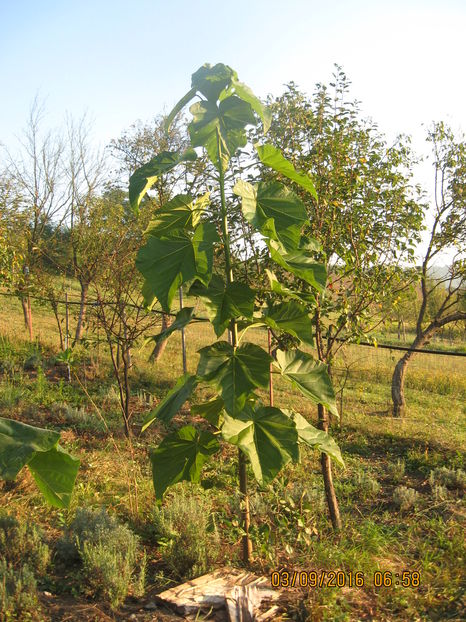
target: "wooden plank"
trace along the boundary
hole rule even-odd
[[[223,568],[197,578],[165,591],[157,595],[156,599],[164,604],[169,606],[182,615],[189,616],[202,612],[218,612],[219,618],[228,619],[232,622],[248,622],[253,620],[262,621],[272,620],[278,610],[276,606],[270,609],[269,604],[277,601],[280,593],[271,589],[268,579],[264,577],[259,577],[250,572],[227,568]],[[268,610],[260,612],[265,603]],[[223,609],[227,617],[220,614]]]

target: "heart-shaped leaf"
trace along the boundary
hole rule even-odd
[[[296,337],[308,345],[313,345],[313,333],[312,322],[307,309],[304,305],[294,301],[289,301],[271,305],[264,310],[264,320],[265,324],[273,329],[285,332]]]
[[[243,318],[252,318],[254,308],[255,292],[247,284],[236,281],[227,285],[224,282],[218,275],[213,275],[211,281],[207,287],[198,281],[194,282],[190,289],[190,295],[198,296],[205,303],[207,314],[214,327],[215,332],[217,336],[221,336],[232,319]]]
[[[136,211],[139,207],[141,200],[147,192],[162,174],[170,171],[182,162],[194,161],[198,157],[193,149],[189,149],[181,153],[175,152],[163,151],[141,167],[139,168],[131,175],[129,183],[129,199],[131,208]]]
[[[227,441],[240,447],[243,452],[248,456],[256,479],[261,484],[269,481],[274,478],[281,468],[291,460],[297,461],[299,457],[298,442],[298,433],[292,420],[278,408],[270,407],[262,407],[256,410],[247,409],[238,417],[233,417],[226,415],[221,429],[223,438]]]
[[[150,452],[150,459],[152,464],[153,482],[157,500],[160,500],[168,487],[181,481],[199,482],[202,466],[209,457],[218,451],[219,445],[217,438],[211,433],[207,431],[199,431],[191,426],[185,426],[171,434],[167,435],[157,448]]]
[[[272,145],[267,144],[265,145],[254,145],[257,152],[262,163],[285,176],[289,179],[293,181],[312,194],[313,197],[317,199],[317,194],[313,183],[310,176],[297,172],[292,163],[285,158],[279,149]]]
[[[243,344],[235,350],[232,346],[224,341],[220,341],[199,350],[200,358],[197,373],[203,380],[216,384],[220,388],[227,413],[234,414],[240,411],[246,403],[247,398],[255,388],[268,386],[271,357],[263,349],[252,343]]]
[[[282,375],[288,380],[302,393],[317,404],[321,404],[337,417],[338,415],[334,390],[330,379],[328,373],[326,365],[316,360],[310,355],[299,350],[286,351],[278,350],[276,354],[276,363]]]
[[[196,376],[186,374],[177,380],[176,384],[167,394],[162,401],[158,404],[156,408],[149,412],[146,416],[141,431],[145,431],[156,419],[168,424],[175,415],[190,396],[196,387],[199,381]]]

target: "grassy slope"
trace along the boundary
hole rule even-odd
[[[335,366],[337,387],[350,370],[344,391],[341,429],[336,425],[333,431],[345,455],[346,470],[336,467],[336,484],[345,529],[339,538],[332,533],[326,513],[317,455],[307,452],[299,466],[288,466],[272,485],[260,490],[253,485],[252,501],[257,569],[267,573],[275,569],[364,571],[365,588],[325,588],[292,590],[289,600],[296,619],[329,620],[460,620],[464,516],[464,506],[459,491],[450,491],[445,499],[435,498],[428,481],[430,470],[442,466],[464,469],[465,426],[466,361],[461,358],[418,355],[409,368],[407,383],[408,417],[397,421],[388,416],[390,401],[390,375],[397,357],[388,351],[351,346]],[[46,362],[58,345],[56,325],[47,309],[34,307],[34,327],[45,349],[41,354],[46,375],[22,372],[22,363],[31,353],[31,346],[21,340],[25,335],[19,304],[15,299],[2,299],[0,312],[1,358],[11,360],[12,370],[0,378],[0,415],[61,429],[64,444],[83,460],[70,512],[60,512],[45,506],[26,473],[22,474],[16,487],[4,491],[1,502],[14,512],[33,516],[54,536],[79,504],[108,505],[145,536],[154,501],[147,455],[147,447],[156,443],[164,431],[156,427],[134,441],[134,465],[130,460],[130,452],[121,435],[116,395],[102,348],[99,361],[83,352],[87,371],[80,367],[81,386],[58,381],[58,371]],[[205,469],[205,487],[216,508],[216,522],[221,530],[223,558],[225,562],[237,563],[239,530],[234,519],[237,506],[234,451],[225,450],[220,460]],[[134,393],[135,422],[140,421],[150,402],[159,400],[182,372],[178,334],[170,339],[165,355],[156,369],[145,362],[146,353],[135,350]],[[373,573],[378,570],[397,572],[418,570],[421,574],[421,587],[374,588]],[[276,378],[274,403],[294,407],[313,421],[316,410]],[[214,337],[207,325],[193,325],[187,331],[189,372],[196,370],[197,350]],[[415,508],[402,512],[393,503],[393,490],[400,484],[416,489],[421,495]],[[85,407],[88,415],[64,413],[52,405],[58,401]],[[113,433],[113,441],[105,431],[85,391],[99,408]],[[405,473],[396,480],[391,469],[400,458],[405,463]],[[157,550],[148,538],[148,549],[157,575]],[[263,333],[251,331],[249,338],[265,346]],[[137,480],[137,509],[132,476]],[[177,424],[187,417],[186,411],[177,417]]]

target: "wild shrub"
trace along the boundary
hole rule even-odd
[[[466,489],[466,472],[461,469],[450,469],[446,467],[442,467],[434,469],[430,473],[429,479],[432,489],[437,485],[443,486],[449,489],[463,491]]]
[[[0,559],[0,622],[10,622],[15,621],[24,622],[27,620],[38,620],[38,610],[37,589],[36,582],[34,574],[27,564],[15,568],[4,559]]]
[[[25,521],[20,522],[15,518],[4,513],[0,515],[0,559],[2,559],[16,569],[22,568],[23,564],[27,563],[29,570],[37,575],[43,575],[46,571],[50,561],[50,550],[48,546],[44,541],[44,536],[42,530],[37,526],[29,522]]]
[[[393,493],[393,500],[394,504],[400,508],[400,510],[407,510],[413,507],[415,507],[419,500],[419,493],[415,490],[411,488],[403,486],[398,486]]]
[[[69,560],[76,559],[82,563],[82,589],[93,597],[100,596],[114,608],[121,604],[130,591],[135,595],[143,595],[146,561],[145,555],[141,556],[138,538],[129,528],[107,513],[105,509],[97,510],[80,508],[59,546],[61,557]]]
[[[405,462],[403,459],[399,459],[394,463],[389,463],[387,466],[387,472],[391,479],[395,483],[400,483],[405,473]]]
[[[204,496],[194,496],[189,488],[180,486],[175,489],[169,499],[166,506],[162,508],[155,507],[153,518],[156,538],[159,545],[162,558],[172,574],[179,579],[193,578],[207,572],[218,555],[218,535],[210,520],[212,508],[210,501]]]
[[[365,472],[361,472],[363,473],[358,473],[354,476],[353,481],[360,493],[364,497],[372,497],[378,494],[380,490],[380,485],[378,481],[369,474]]]

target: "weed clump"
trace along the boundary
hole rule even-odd
[[[399,486],[394,490],[393,497],[393,502],[402,510],[407,510],[413,507],[418,503],[419,499],[419,493],[414,489],[403,486]]]
[[[0,622],[9,622],[15,620],[21,621],[39,619],[35,616],[38,613],[37,586],[34,574],[27,564],[21,566],[16,568],[4,559],[0,559]]]
[[[218,554],[218,534],[211,524],[210,519],[212,507],[210,501],[205,497],[193,496],[187,488],[180,487],[171,494],[169,504],[163,508],[155,508],[153,516],[156,539],[161,548],[162,559],[175,577],[179,579],[192,578],[208,571]]]
[[[464,491],[466,488],[466,472],[461,469],[450,469],[446,467],[439,467],[430,472],[429,481],[433,490],[435,486],[442,486],[454,490]]]
[[[45,573],[50,561],[51,556],[49,547],[44,541],[44,536],[42,530],[37,526],[29,522],[19,522],[16,518],[4,513],[0,515],[0,558],[15,568],[19,568],[24,564],[28,564],[29,570],[41,576]]]
[[[82,565],[82,587],[91,597],[100,596],[114,608],[118,607],[124,600],[130,591],[136,596],[142,596],[144,589],[146,562],[145,553],[141,557],[138,538],[128,527],[118,522],[116,518],[109,516],[105,509],[99,511],[83,508],[79,508],[74,519],[59,546],[61,558],[80,561]],[[135,570],[138,563],[139,571]]]
[[[405,461],[402,459],[398,459],[396,463],[389,463],[387,467],[387,472],[391,479],[395,483],[400,483],[405,473]]]
[[[366,497],[373,497],[377,495],[380,490],[380,485],[378,481],[366,472],[357,473],[354,478],[354,482],[361,494]]]

